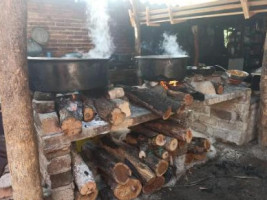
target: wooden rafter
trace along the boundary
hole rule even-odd
[[[186,6],[179,7],[179,6],[168,7],[159,9],[155,9],[147,8],[144,10],[138,12],[139,23],[142,25],[148,25],[150,26],[154,24],[158,24],[166,22],[173,24],[180,23],[187,20],[194,19],[206,18],[227,16],[240,15],[244,15],[245,19],[247,19],[258,13],[262,13],[267,12],[267,0],[218,0],[211,2]]]
[[[249,19],[250,17],[250,13],[249,9],[248,0],[240,0],[241,4],[245,19]]]
[[[151,23],[150,20],[150,12],[149,7],[146,7],[146,25],[149,26],[160,26],[160,24]]]

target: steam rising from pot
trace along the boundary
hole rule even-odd
[[[94,48],[90,50],[87,54],[84,55],[84,57],[93,58],[106,58],[110,57],[114,50],[114,45],[110,32],[109,23],[110,17],[108,13],[108,1],[106,0],[85,0],[86,2],[86,8],[87,20],[89,32],[89,36],[92,41]]]
[[[178,57],[187,56],[187,53],[183,50],[182,49],[177,42],[177,35],[174,34],[174,35],[167,34],[165,31],[163,34],[163,40],[160,45],[160,47],[163,51],[164,56],[165,55],[169,55],[171,56]]]

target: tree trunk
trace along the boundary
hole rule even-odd
[[[42,200],[42,191],[40,177],[37,146],[37,141],[35,137],[33,122],[32,110],[30,94],[28,83],[27,62],[26,52],[27,39],[26,35],[27,27],[27,0],[9,0],[0,2],[0,28],[0,36],[1,40],[0,45],[0,61],[1,65],[0,70],[1,97],[3,120],[9,166],[12,177],[13,198],[17,200],[33,199],[38,200]]]
[[[261,97],[260,106],[260,117],[259,136],[259,143],[263,146],[267,146],[267,105],[267,32],[266,35],[264,49],[264,54],[262,64],[262,70],[260,86]]]

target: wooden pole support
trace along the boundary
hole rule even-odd
[[[3,122],[6,142],[9,167],[12,177],[13,198],[17,200],[25,200],[27,199],[42,200],[42,192],[40,176],[36,136],[34,131],[31,101],[29,88],[27,68],[27,0],[9,0],[7,1],[1,1],[0,6],[1,13],[0,14],[0,36],[1,40],[0,45],[0,60],[1,64],[0,71],[0,85]]]

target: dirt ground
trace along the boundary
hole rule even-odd
[[[231,147],[222,145],[218,147],[218,156],[214,159],[209,161],[205,164],[196,166],[187,171],[187,172],[177,183],[175,187],[163,189],[156,195],[149,198],[155,200],[161,199],[164,200],[173,200],[177,199],[182,200],[207,200],[211,199],[216,200],[267,200],[267,161],[263,161],[249,155],[249,148],[245,150],[241,148],[241,149],[237,150]]]

